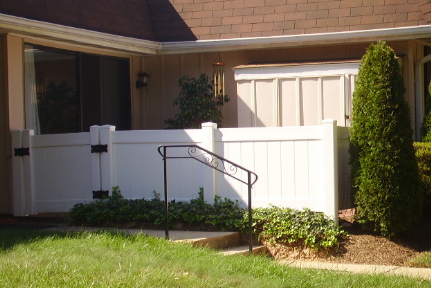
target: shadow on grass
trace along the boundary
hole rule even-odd
[[[55,238],[59,239],[64,238],[78,238],[85,234],[91,233],[92,234],[100,233],[101,234],[107,234],[115,236],[129,237],[133,237],[133,235],[129,235],[125,233],[117,231],[110,231],[102,229],[100,230],[89,232],[84,231],[82,232],[71,232],[53,231],[45,230],[46,227],[35,226],[25,225],[0,225],[0,252],[1,252],[13,249],[16,245],[27,244],[34,242],[40,241],[47,238]]]

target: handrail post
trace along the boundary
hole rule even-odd
[[[251,181],[251,173],[252,172],[248,171],[248,213],[249,231],[249,253],[252,254],[252,242],[253,238],[252,225],[252,216],[251,197],[251,190],[252,186]]]
[[[163,153],[164,171],[164,190],[165,208],[165,239],[168,240],[169,240],[168,221],[168,215],[169,211],[168,202],[167,183],[167,175],[166,158],[167,160],[166,153],[166,146],[164,146],[163,149]]]

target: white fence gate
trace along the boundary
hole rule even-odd
[[[163,194],[163,162],[157,151],[158,145],[181,144],[196,144],[257,173],[259,178],[252,191],[252,207],[262,207],[274,205],[300,209],[305,208],[323,212],[336,220],[337,215],[339,191],[348,191],[350,186],[347,152],[347,135],[346,128],[336,127],[336,121],[330,120],[316,126],[249,128],[226,128],[218,129],[214,123],[204,123],[201,129],[173,130],[145,130],[115,131],[114,126],[92,126],[90,132],[83,133],[48,135],[33,135],[32,130],[13,131],[13,148],[16,155],[13,160],[14,188],[14,214],[18,216],[48,212],[66,212],[76,203],[92,201],[94,191],[109,191],[115,186],[119,186],[124,197],[129,199],[152,198],[157,194]],[[216,195],[236,200],[244,207],[247,203],[247,187],[224,175],[192,159],[180,159],[168,162],[169,198],[178,201],[186,201],[197,197],[200,187],[204,187],[204,198],[211,203]],[[91,147],[107,148],[105,153],[91,153]]]

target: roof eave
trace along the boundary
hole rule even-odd
[[[425,38],[430,38],[431,32],[431,25],[390,28],[365,30],[324,33],[291,35],[263,37],[243,38],[208,40],[187,41],[181,42],[165,42],[161,43],[161,48],[162,54],[179,54],[188,53],[226,51],[267,48],[277,48],[301,46],[326,44],[347,43],[355,43],[382,40],[401,40]]]
[[[308,34],[261,37],[206,40],[171,42],[159,42],[116,35],[57,24],[18,17],[0,13],[0,30],[45,38],[59,41],[65,41],[89,46],[113,49],[128,52],[148,55],[161,54],[178,54],[242,50],[268,48],[276,48],[344,43],[356,43],[380,40],[398,40],[430,38],[431,32],[431,25],[426,25],[378,29]]]
[[[65,41],[78,44],[113,49],[121,51],[143,54],[157,54],[161,47],[160,42],[146,40],[116,35],[95,31],[78,28],[40,21],[23,18],[0,13],[0,29],[10,32],[33,36],[40,36],[48,39]]]

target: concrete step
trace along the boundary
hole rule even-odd
[[[220,251],[220,254],[227,256],[232,255],[248,255],[249,253],[249,246],[247,245],[243,245],[241,246],[236,246],[227,248]],[[268,251],[266,247],[262,245],[258,246],[254,246],[252,250],[252,253],[258,255],[264,255],[268,254]]]
[[[211,248],[216,249],[222,249],[239,245],[241,241],[241,237],[239,232],[225,232],[221,235],[217,235],[215,236],[210,234],[205,237],[201,238],[187,239],[177,240],[174,242],[188,243],[194,246]]]

